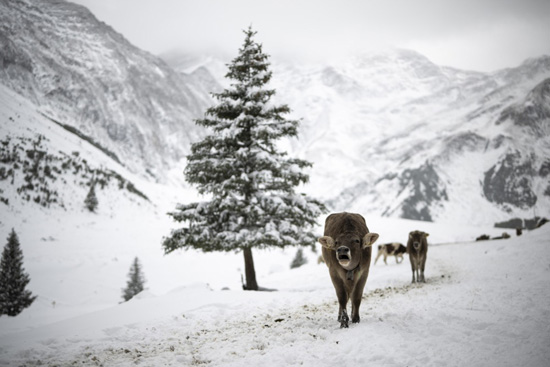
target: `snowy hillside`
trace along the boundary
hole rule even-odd
[[[528,61],[516,69],[489,74],[461,71],[435,65],[421,55],[410,51],[396,50],[362,57],[340,67],[323,68],[309,74],[301,70],[275,69],[279,98],[288,99],[298,115],[304,118],[301,139],[294,145],[297,151],[313,160],[317,169],[311,181],[325,197],[330,197],[334,210],[349,208],[374,214],[425,220],[455,221],[466,216],[480,223],[484,218],[531,217],[533,212],[548,214],[550,210],[548,185],[540,184],[538,180],[548,182],[545,176],[537,173],[547,164],[550,120],[543,114],[533,116],[533,124],[541,127],[536,131],[507,122],[501,123],[505,109],[523,102],[528,96],[541,90],[540,85],[550,74],[550,58],[544,57],[537,62]],[[493,189],[495,177],[487,177],[491,169],[496,169],[508,155],[518,156],[512,167],[514,183],[501,185],[494,199],[485,193]],[[549,103],[543,98],[532,98],[534,108],[544,110]],[[526,169],[520,169],[527,160],[530,166]],[[531,201],[527,194],[538,199]]]
[[[104,209],[99,213],[107,216],[117,211],[117,206],[122,202],[130,202],[134,205],[155,208],[155,203],[133,183],[140,181],[140,187],[145,184],[124,167],[113,160],[109,152],[93,141],[88,141],[75,132],[44,116],[37,111],[37,106],[6,88],[0,84],[0,122],[0,200],[3,206],[0,223],[4,224],[11,214],[23,221],[34,212],[54,213],[58,209],[71,213],[82,211],[83,203],[90,186],[95,185]]]
[[[550,76],[550,57],[546,56],[526,61],[518,67],[490,73],[471,72],[436,65],[422,55],[410,50],[390,50],[361,56],[343,65],[301,65],[273,62],[273,86],[277,89],[276,101],[290,104],[294,117],[303,118],[299,138],[291,142],[292,152],[315,163],[308,190],[330,201],[333,210],[353,210],[380,215],[424,220],[453,221],[474,221],[478,223],[492,223],[512,217],[530,218],[536,215],[548,216],[550,212],[550,190],[546,174],[550,153],[547,81]],[[223,70],[220,60],[179,56],[173,54],[163,56],[170,65],[182,72],[206,68],[223,84]]]
[[[204,110],[211,102],[204,80],[208,80],[208,74],[180,75],[167,66],[162,60],[135,47],[109,26],[99,21],[84,7],[64,1],[45,1],[16,0],[0,2],[0,82],[35,103],[43,114],[78,131],[82,134],[100,143],[113,153],[112,157],[135,172],[162,181],[166,180],[165,174],[189,149],[190,143],[202,135],[194,126],[193,119],[201,116]]]

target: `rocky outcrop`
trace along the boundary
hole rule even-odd
[[[550,134],[550,78],[543,81],[534,88],[521,103],[513,105],[503,110],[496,122],[497,125],[501,124],[508,120],[512,121],[514,125],[528,129],[530,133],[539,138]]]
[[[410,190],[408,195],[401,205],[401,218],[428,221],[433,220],[430,208],[433,205],[448,200],[448,197],[445,186],[438,176],[437,172],[429,161],[417,168],[404,170],[399,179],[399,183],[403,190]]]
[[[532,207],[537,201],[537,196],[533,190],[532,183],[532,179],[535,172],[532,166],[531,160],[523,158],[520,152],[516,151],[505,155],[501,160],[488,170],[485,174],[483,182],[483,193],[488,201],[498,204],[506,204],[514,206],[518,208],[525,209]]]

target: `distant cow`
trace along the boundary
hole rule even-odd
[[[476,241],[480,241],[489,240],[490,238],[490,236],[485,234],[483,234],[476,238]]]
[[[324,236],[319,238],[322,248],[323,257],[327,265],[331,279],[335,289],[339,304],[338,319],[342,328],[349,328],[349,318],[347,312],[347,302],[351,299],[352,306],[351,311],[352,323],[360,322],[359,310],[365,285],[367,280],[371,261],[372,245],[378,239],[378,234],[369,232],[364,218],[360,214],[342,212],[331,214],[326,218],[324,232]]]
[[[506,239],[510,238],[510,236],[507,232],[503,232],[501,236],[491,238],[494,240],[502,239]]]
[[[377,260],[382,256],[385,264],[387,265],[387,256],[395,256],[396,260],[398,264],[403,261],[403,257],[407,250],[405,246],[400,243],[387,243],[389,244],[378,245],[378,251],[377,256],[374,263],[376,264]]]
[[[424,271],[427,257],[427,253],[428,247],[427,238],[430,234],[420,231],[413,231],[409,233],[409,237],[407,245],[407,251],[409,255],[412,271],[412,283],[419,282],[425,282]]]

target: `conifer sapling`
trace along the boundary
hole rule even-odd
[[[290,266],[291,269],[297,268],[301,266],[306,264],[308,262],[307,258],[303,255],[303,251],[300,247],[297,251],[295,256]]]
[[[91,212],[95,212],[96,209],[98,205],[98,201],[95,192],[95,183],[90,184],[90,188],[86,198],[84,202],[86,208]]]
[[[37,297],[32,295],[31,291],[25,289],[30,280],[29,275],[24,271],[23,264],[23,255],[16,232],[12,229],[7,242],[3,250],[0,262],[0,315],[16,316],[24,309],[30,306]]]
[[[129,300],[144,290],[145,280],[138,257],[135,257],[134,261],[131,266],[129,271],[127,285],[125,289],[123,289],[123,298],[125,302]]]

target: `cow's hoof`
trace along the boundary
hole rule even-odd
[[[358,316],[353,318],[352,319],[352,323],[360,323],[360,317]]]
[[[348,328],[349,326],[349,317],[346,311],[344,310],[340,315],[338,320],[341,324],[341,328]]]

